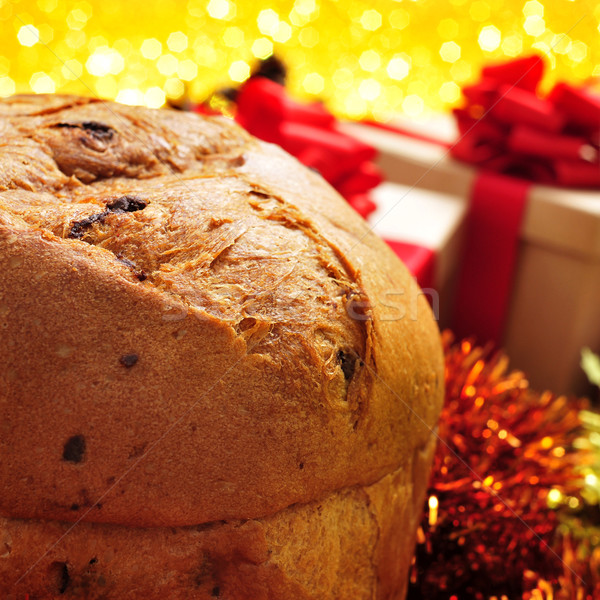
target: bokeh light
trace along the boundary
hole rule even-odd
[[[170,99],[178,100],[187,95],[196,103],[207,99],[217,89],[238,84],[246,80],[257,61],[275,54],[289,67],[288,84],[291,94],[298,99],[319,99],[340,116],[384,118],[400,112],[416,119],[432,111],[445,111],[460,101],[460,87],[478,77],[481,67],[489,62],[532,52],[548,54],[549,71],[544,82],[545,89],[561,78],[577,84],[600,76],[600,7],[585,0],[455,0],[449,2],[377,0],[272,0],[268,2],[234,2],[230,0],[177,0],[170,3],[112,0],[0,0],[0,24],[4,35],[0,57],[0,96],[21,92],[46,92],[95,94],[133,104],[159,106]]]

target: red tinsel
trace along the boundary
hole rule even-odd
[[[445,333],[446,359],[446,399],[440,423],[440,442],[435,458],[425,515],[420,532],[409,596],[413,600],[456,600],[502,598],[561,598],[579,600],[592,597],[594,582],[579,578],[583,569],[567,554],[568,544],[557,537],[558,513],[548,507],[549,495],[577,498],[581,480],[575,468],[582,455],[571,450],[580,423],[577,415],[584,405],[583,401],[530,390],[524,375],[519,372],[507,373],[508,359],[500,353],[489,356],[491,350],[473,346],[468,340],[453,346],[451,336]],[[572,594],[568,591],[566,578],[570,578]]]

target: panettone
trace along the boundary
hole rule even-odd
[[[443,362],[438,330],[427,302],[405,268],[324,180],[276,147],[254,139],[228,120],[64,96],[18,96],[0,101],[0,597],[45,598],[346,600],[402,598],[435,440],[434,430],[443,395]]]

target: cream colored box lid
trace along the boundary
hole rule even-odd
[[[460,257],[462,235],[467,206],[463,199],[453,195],[387,182],[374,189],[372,194],[378,208],[370,215],[368,221],[374,231],[384,239],[414,244],[428,248],[436,253],[434,272],[434,285],[441,286],[448,279]]]
[[[402,184],[409,187],[422,188],[457,196],[467,201],[477,170],[470,166],[452,159],[444,146],[405,136],[372,126],[352,123],[345,123],[339,126],[346,132],[376,147],[380,153],[377,160],[388,181]],[[600,260],[600,190],[575,190],[534,184],[531,189],[521,231],[522,239],[542,245],[550,246],[565,252],[581,254],[589,260]],[[438,116],[430,120],[418,123],[398,121],[397,125],[406,130],[430,136],[447,143],[455,139],[457,134],[453,119],[448,116]]]

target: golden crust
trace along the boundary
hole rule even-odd
[[[403,265],[326,183],[276,147],[255,140],[224,119],[130,107],[65,96],[17,97],[0,102],[0,270],[0,515],[14,519],[78,520],[136,527],[184,527],[222,520],[264,519],[297,503],[307,503],[353,486],[370,486],[394,471],[430,442],[442,399],[443,363],[438,331],[426,302]]]
[[[230,600],[396,600],[404,597],[406,578],[423,498],[425,475],[412,480],[413,473],[425,473],[435,446],[431,442],[426,449],[408,460],[401,469],[370,486],[346,489],[304,505],[294,505],[268,517],[243,521],[221,521],[194,527],[172,528],[137,528],[106,524],[46,522],[0,518],[0,591],[6,600],[23,598],[26,594],[37,600],[50,600],[84,598],[91,600],[107,598],[161,600],[226,598]]]

